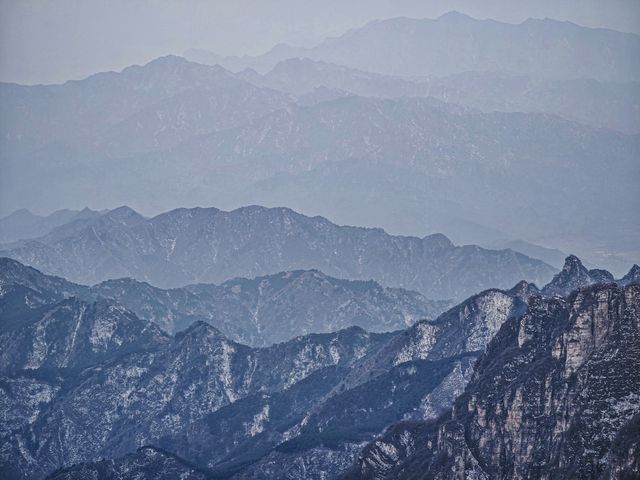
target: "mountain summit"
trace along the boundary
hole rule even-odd
[[[612,274],[604,270],[596,269],[588,270],[582,263],[579,258],[574,255],[569,255],[566,259],[562,270],[554,276],[553,280],[542,289],[542,294],[550,296],[565,296],[578,289],[595,284],[600,284],[613,283],[615,280]]]

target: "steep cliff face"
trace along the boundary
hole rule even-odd
[[[369,445],[347,478],[609,478],[631,478],[638,473],[638,441],[637,416],[640,412],[640,285],[623,286],[601,285],[579,290],[565,299],[533,297],[526,312],[504,324],[476,365],[473,378],[463,393],[456,401],[452,412],[431,423],[398,424],[378,441]]]

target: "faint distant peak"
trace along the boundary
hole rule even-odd
[[[127,206],[121,206],[109,211],[103,215],[103,219],[104,218],[116,221],[120,223],[130,225],[137,222],[145,219],[146,218],[131,208]]]
[[[188,60],[183,57],[175,55],[165,55],[167,56],[162,56],[152,60],[144,66],[161,66],[170,65],[168,66],[177,65],[184,65],[190,63]]]
[[[444,14],[437,18],[437,21],[442,22],[449,23],[453,23],[468,22],[472,21],[474,22],[478,20],[466,14],[462,13],[458,11],[451,11]]]
[[[277,43],[268,53],[286,55],[297,56],[306,50],[306,48],[293,46],[285,43]]]
[[[232,76],[233,74],[221,65],[217,64],[208,64],[199,63],[183,57],[175,55],[166,55],[154,59],[143,65],[135,65],[125,68],[121,73],[125,75],[132,75],[147,72],[151,74],[170,73],[196,72],[200,72],[219,75]]]
[[[75,212],[74,219],[78,219],[93,218],[101,215],[101,212],[92,209],[88,207],[84,207],[83,209],[77,212]],[[107,213],[109,212],[104,212]]]
[[[11,219],[20,219],[35,218],[39,217],[39,216],[32,213],[32,212],[25,208],[21,208],[4,217],[0,220]]]
[[[321,66],[325,66],[330,65],[324,62],[313,60],[307,57],[293,57],[281,61],[276,64],[272,70],[272,72],[277,72],[283,70],[289,71],[290,70],[294,70],[314,68],[315,69]]]
[[[447,249],[452,248],[455,246],[451,240],[448,237],[441,233],[434,233],[423,238],[424,242],[434,247],[438,248]]]
[[[263,76],[253,68],[248,67],[235,74],[236,77],[244,80],[250,82],[259,83],[263,81]]]

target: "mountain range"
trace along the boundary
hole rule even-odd
[[[378,283],[336,279],[316,270],[283,272],[253,279],[237,278],[219,285],[200,284],[166,290],[128,278],[109,280],[90,287],[69,282],[59,277],[48,276],[8,258],[0,258],[0,285],[20,286],[34,292],[48,302],[74,297],[90,302],[101,298],[115,300],[143,320],[152,322],[168,333],[174,334],[185,329],[194,322],[203,321],[215,327],[231,340],[251,346],[267,346],[310,333],[328,333],[354,326],[360,327],[372,332],[385,332],[404,329],[420,320],[434,319],[449,306],[449,302],[428,300],[417,292],[381,287]]]
[[[260,56],[225,57],[200,49],[56,85],[0,84],[0,476],[12,480],[174,480],[238,480],[545,479],[626,480],[640,478],[640,229],[636,212],[640,211],[640,35],[546,19],[530,19],[514,25],[450,12],[436,19],[394,18],[374,21],[309,47],[280,44]]]
[[[355,327],[335,333],[303,336],[269,348],[253,349],[230,341],[210,325],[197,321],[172,338],[112,300],[82,301],[73,297],[58,301],[47,297],[42,285],[52,288],[51,279],[26,269],[38,291],[18,283],[2,283],[2,306],[13,313],[3,317],[1,342],[5,426],[1,436],[12,438],[3,452],[3,475],[40,476],[57,467],[100,456],[115,457],[152,440],[162,448],[178,451],[210,469],[231,473],[248,462],[255,463],[281,443],[297,438],[302,444],[287,444],[283,449],[325,450],[316,425],[331,420],[346,441],[341,465],[350,463],[357,448],[350,444],[364,441],[381,431],[388,422],[419,407],[422,398],[440,384],[439,395],[430,400],[429,407],[437,412],[453,394],[448,391],[465,381],[460,372],[467,371],[476,349],[490,333],[512,310],[522,304],[517,293],[491,291],[484,294],[483,308],[451,313],[442,327],[416,327],[408,337],[402,333],[371,334]],[[398,400],[371,405],[362,420],[351,427],[332,416],[347,403],[354,409],[354,397],[369,405],[368,387]],[[448,346],[445,332],[476,324],[480,333],[473,344]],[[429,345],[447,352],[430,361]],[[492,297],[501,298],[499,311],[491,312]],[[101,410],[100,421],[96,422],[95,409]],[[403,337],[389,346],[388,342],[399,335]],[[20,452],[12,448],[22,444]],[[212,442],[220,445],[212,450]]]
[[[456,246],[441,233],[421,238],[389,235],[381,229],[375,229],[336,225],[321,217],[307,217],[289,209],[252,206],[227,212],[212,208],[176,209],[148,219],[127,207],[116,208],[92,221],[64,225],[40,238],[23,242],[0,253],[51,274],[62,276],[78,283],[92,284],[115,278],[130,277],[164,288],[172,288],[194,283],[218,283],[237,277],[251,278],[285,271],[315,269],[334,277],[375,281],[386,287],[403,288],[417,291],[431,299],[462,299],[478,291],[492,287],[507,288],[522,279],[541,284],[547,283],[556,270],[542,262],[509,250],[487,250],[474,245]]]
[[[423,439],[440,432],[454,448],[477,448],[459,443],[458,428],[472,428],[484,421],[496,426],[492,444],[479,438],[487,463],[460,466],[474,472],[529,472],[526,449],[503,462],[499,452],[510,448],[516,432],[521,445],[532,443],[526,436],[532,429],[513,430],[512,411],[536,425],[548,421],[554,444],[538,442],[538,455],[549,455],[555,444],[580,446],[580,440],[596,446],[588,455],[610,454],[611,468],[628,469],[626,446],[633,437],[613,445],[613,439],[638,412],[634,395],[640,395],[635,366],[640,269],[636,266],[619,283],[593,283],[605,277],[584,269],[578,260],[568,256],[565,268],[541,291],[525,281],[508,290],[491,289],[473,296],[433,320],[423,320],[400,332],[374,334],[355,327],[333,333],[305,335],[267,348],[252,348],[231,341],[213,327],[198,320],[172,337],[111,299],[83,300],[69,296],[69,284],[5,259],[1,293],[0,374],[4,424],[0,471],[5,478],[42,478],[57,469],[52,478],[81,478],[93,471],[108,476],[139,471],[140,478],[156,478],[178,472],[198,478],[335,478],[348,470],[353,478],[396,478],[397,471],[410,476],[420,461],[433,470],[441,467],[430,458],[448,458],[431,451],[423,452]],[[555,423],[596,412],[602,412],[597,423]],[[617,371],[607,390],[592,384],[606,377],[601,372]],[[585,460],[570,467],[572,472],[589,472],[593,462]],[[555,294],[557,287],[569,284],[578,289],[566,297]],[[495,398],[510,402],[506,411],[491,405]],[[547,384],[552,400],[540,404],[548,395],[537,386]],[[539,416],[541,407],[558,414]],[[388,427],[382,438],[366,446]]]
[[[36,215],[25,209],[20,209],[5,217],[0,219],[0,244],[7,244],[19,241],[25,239],[37,238],[45,235],[54,229],[63,225],[80,220],[96,218],[102,213],[86,208],[81,211],[67,210],[59,210],[45,216],[41,215]]]
[[[506,72],[470,71],[441,77],[411,78],[378,74],[307,58],[291,58],[278,63],[263,76],[251,68],[238,72],[237,76],[253,84],[289,93],[297,99],[297,103],[309,103],[306,98],[321,89],[326,89],[324,101],[351,96],[387,98],[414,97],[432,97],[448,103],[460,104],[487,112],[495,111],[548,113],[589,125],[608,128],[631,134],[640,133],[640,119],[637,111],[640,98],[638,82],[604,82],[591,79],[551,80]]]
[[[266,73],[278,62],[290,58],[308,58],[356,68],[372,72],[413,77],[420,76],[442,76],[473,71],[487,71],[510,72],[544,78],[565,79],[588,78],[609,81],[640,81],[640,69],[634,60],[640,52],[640,36],[633,34],[584,27],[568,22],[562,22],[551,19],[529,19],[517,25],[490,20],[478,20],[458,12],[449,12],[436,19],[395,18],[371,22],[360,28],[355,28],[336,38],[329,38],[312,48],[299,48],[286,45],[278,45],[264,55],[256,57],[223,57],[203,51],[186,51],[186,57],[198,62],[219,64],[236,71],[249,67]]]
[[[217,204],[228,210],[246,204],[284,205],[312,215],[323,215],[340,223],[381,226],[396,234],[423,235],[443,230],[458,243],[489,243],[505,239],[520,239],[577,253],[618,273],[637,258],[637,230],[632,213],[639,200],[633,179],[637,178],[638,137],[555,117],[582,104],[600,122],[618,104],[636,111],[633,95],[601,100],[600,106],[585,106],[599,95],[571,84],[563,89],[586,98],[560,107],[555,97],[515,82],[513,104],[493,113],[490,90],[499,95],[511,88],[494,86],[490,74],[479,80],[469,79],[471,92],[457,79],[445,91],[432,84],[420,97],[375,98],[315,89],[302,96],[310,103],[296,104],[297,93],[279,91],[256,80],[256,75],[234,74],[218,66],[199,65],[176,57],[163,57],[148,64],[61,85],[28,87],[9,84],[0,85],[1,122],[9,126],[0,148],[3,173],[0,204],[5,209],[28,207],[36,211],[53,208],[112,206],[113,198],[155,213],[177,205]],[[312,63],[299,61],[319,85],[327,78],[339,78],[334,67]],[[407,80],[374,76],[375,83],[394,85],[425,89]],[[613,92],[617,89],[596,85],[596,91]],[[628,124],[627,114],[621,114],[617,124]],[[359,75],[348,69],[342,76],[348,78]],[[599,202],[590,202],[593,192],[598,191]],[[518,100],[519,91],[532,96]],[[616,236],[597,233],[616,230]],[[461,107],[450,101],[471,104]],[[563,92],[551,85],[549,91]]]

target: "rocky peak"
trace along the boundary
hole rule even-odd
[[[448,237],[441,233],[437,233],[426,236],[423,239],[424,242],[433,248],[445,250],[450,249],[454,247],[454,245]]]
[[[106,213],[103,218],[111,220],[126,226],[134,225],[139,222],[144,220],[144,217],[137,212],[131,208],[127,206],[120,206]]]
[[[640,266],[634,264],[626,275],[619,280],[619,284],[623,286],[633,283],[640,283]]]
[[[566,257],[564,265],[562,271],[565,272],[576,274],[580,272],[587,271],[578,257],[574,255],[570,255]]]
[[[456,11],[450,11],[438,17],[437,21],[443,23],[450,25],[463,25],[467,24],[471,22],[477,22],[477,20],[463,13]]]
[[[589,276],[593,281],[595,283],[600,284],[613,283],[615,280],[612,274],[606,270],[600,269],[593,269],[588,271]]]
[[[583,265],[579,258],[574,255],[569,255],[565,260],[564,266],[560,272],[554,276],[551,282],[542,289],[542,293],[547,296],[564,296],[579,288],[593,284],[595,281],[590,277],[589,272]]]
[[[217,329],[205,321],[198,320],[194,322],[183,331],[176,334],[175,339],[181,341],[188,341],[192,339],[199,341],[206,339],[211,340],[211,339],[220,340],[226,339],[226,337]]]
[[[515,286],[508,291],[509,294],[519,298],[525,302],[532,296],[540,293],[540,291],[536,285],[532,283],[523,280],[518,282]]]

